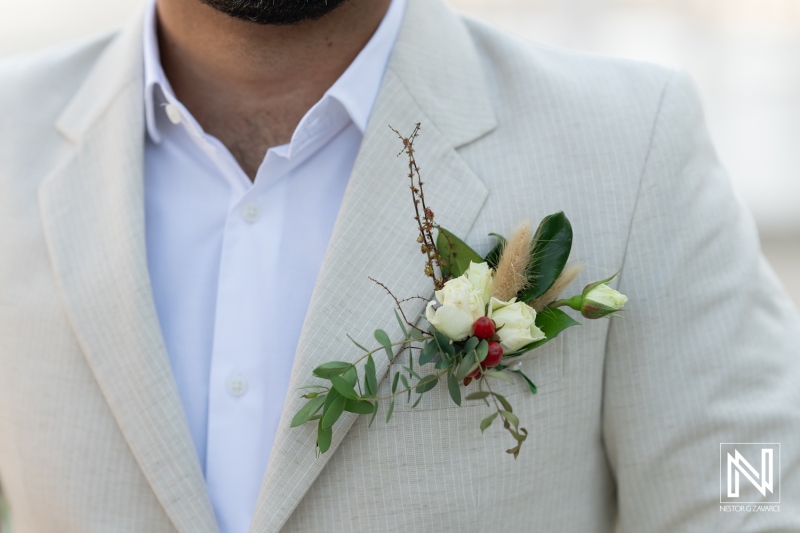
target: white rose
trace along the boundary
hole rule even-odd
[[[443,288],[435,293],[436,298],[441,305],[435,309],[435,301],[429,302],[426,311],[426,317],[429,323],[453,341],[462,341],[472,334],[472,328],[475,321],[483,315],[485,308],[482,295],[469,280],[466,275],[447,281]]]
[[[580,311],[585,318],[598,318],[609,315],[617,311],[621,311],[628,300],[628,297],[611,288],[603,282],[588,291],[583,295]]]
[[[495,298],[491,298],[488,315],[495,323],[497,327],[497,333],[505,353],[511,353],[533,342],[544,339],[546,335],[535,325],[536,311],[523,302],[517,302],[515,297],[506,303]]]
[[[470,262],[470,265],[466,273],[464,274],[477,291],[480,293],[484,304],[488,304],[490,300],[493,286],[493,272],[486,262],[476,263]]]

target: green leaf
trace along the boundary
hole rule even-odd
[[[409,384],[405,376],[405,375],[400,374],[402,383],[403,383],[405,391],[406,389],[408,393],[408,400],[406,401],[410,401],[411,394],[411,390],[409,386]]]
[[[319,395],[307,402],[296,414],[293,418],[290,425],[292,428],[297,427],[307,422],[317,413],[324,403],[327,395]]]
[[[487,417],[481,421],[480,426],[481,432],[484,432],[487,428],[491,426],[492,422],[497,418],[498,414],[499,413],[495,412]]]
[[[512,372],[519,375],[524,378],[524,379],[527,383],[529,387],[529,389],[532,394],[536,394],[537,392],[537,388],[536,386],[522,371],[518,370],[513,370]]]
[[[535,324],[545,335],[544,339],[529,344],[519,349],[512,354],[506,354],[511,357],[522,354],[539,347],[551,340],[567,328],[581,324],[566,313],[560,309],[552,308],[545,308],[536,314]]]
[[[504,248],[506,244],[506,239],[502,236],[498,234],[494,233],[490,233],[489,235],[496,237],[497,242],[490,252],[489,252],[485,258],[485,260],[490,268],[496,269],[498,264]]]
[[[376,406],[372,403],[368,401],[362,400],[354,400],[348,399],[345,403],[344,409],[348,412],[359,414],[372,414],[376,410]]]
[[[405,339],[409,339],[409,334],[407,329],[397,309],[395,307],[394,311],[397,321],[400,326],[400,327],[403,332]]]
[[[448,376],[448,390],[450,395],[452,399],[456,405],[461,406],[461,392],[460,388],[459,383],[454,374],[450,373]]]
[[[355,392],[354,387],[343,378],[338,376],[332,376],[330,379],[334,389],[341,394],[344,398],[355,400],[359,398],[358,394]]]
[[[378,386],[376,371],[376,366],[372,355],[369,355],[364,368],[365,376],[365,389],[368,396],[372,397],[377,394]]]
[[[466,355],[458,367],[456,374],[457,381],[461,381],[466,378],[468,374],[475,370],[479,365],[479,363],[476,359],[475,352],[471,352]]]
[[[490,394],[489,392],[483,391],[477,391],[470,394],[465,398],[468,400],[483,400],[487,398]]]
[[[393,380],[391,390],[393,395],[395,393],[397,388],[399,379],[401,375],[400,372],[397,372]]]
[[[344,411],[346,400],[344,396],[340,396],[332,401],[324,413],[320,421],[321,427],[324,429],[331,428],[339,418]]]
[[[386,416],[386,422],[388,423],[390,420],[392,416],[394,409],[395,403],[395,399],[392,399]]]
[[[448,337],[437,330],[434,333],[434,337],[437,344],[440,352],[444,353],[451,357],[455,354],[455,348],[451,343]]]
[[[463,351],[466,353],[470,352],[476,349],[479,344],[481,340],[473,336],[468,338],[463,347]],[[487,354],[488,352],[488,343],[487,345]]]
[[[416,407],[420,402],[423,397],[424,396],[420,395],[417,398],[417,399],[412,406],[412,409]]]
[[[518,428],[519,424],[519,420],[516,415],[509,411],[503,410],[500,411],[500,412],[508,422],[512,424],[516,428]]]
[[[371,350],[369,350],[362,345],[357,342],[348,334],[347,335],[348,339],[359,348],[365,352],[369,352]]]
[[[437,343],[434,341],[428,341],[424,343],[423,347],[419,356],[418,364],[422,366],[431,362],[437,353]]]
[[[502,372],[494,371],[487,371],[483,373],[483,377],[488,377],[493,378],[500,379],[509,383],[513,383],[512,378],[506,374]]]
[[[475,351],[477,362],[483,362],[488,354],[488,340],[481,340],[477,347]]]
[[[376,418],[378,411],[378,405],[376,402],[375,407],[375,408],[372,413],[368,427],[371,427],[373,423]]]
[[[327,452],[330,447],[332,439],[332,428],[322,428],[322,420],[319,421],[317,440],[317,446],[321,454]]]
[[[534,236],[530,263],[527,270],[528,286],[518,297],[522,302],[529,302],[540,296],[550,288],[562,272],[569,256],[572,244],[572,229],[569,221],[562,211],[543,218]]]
[[[353,366],[349,363],[338,361],[332,361],[323,364],[315,368],[312,372],[315,376],[326,379],[328,379],[332,376],[340,376],[350,368]]]
[[[506,411],[510,412],[514,412],[513,411],[512,407],[505,397],[499,394],[493,392],[493,396],[499,401]]]
[[[421,381],[416,385],[416,391],[418,394],[422,394],[433,389],[438,383],[438,377],[434,374],[432,374],[427,376]]]
[[[393,357],[391,342],[386,332],[380,329],[376,329],[374,332],[374,336],[377,341],[383,346],[390,361],[394,358]]]
[[[438,232],[436,246],[439,251],[442,258],[446,263],[442,268],[445,278],[452,278],[460,276],[468,269],[470,262],[479,263],[483,262],[481,256],[460,239],[450,232],[442,227],[438,227]]]
[[[352,386],[355,387],[357,380],[357,372],[355,367],[351,365],[351,368],[346,371],[342,376],[345,381]]]

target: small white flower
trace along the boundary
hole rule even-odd
[[[512,353],[533,342],[544,339],[545,335],[535,324],[536,314],[535,310],[523,302],[518,302],[514,297],[506,303],[495,298],[491,298],[488,315],[495,323],[497,327],[497,333],[505,353]]]
[[[624,305],[628,301],[628,297],[611,288],[603,282],[586,291],[582,298],[581,311],[582,315],[587,318],[599,318],[623,309]]]
[[[429,302],[426,311],[426,317],[429,323],[453,341],[462,341],[472,334],[473,323],[484,314],[485,307],[481,292],[478,291],[465,274],[458,278],[452,279],[445,283],[444,287],[435,293],[436,298],[441,305],[435,309],[436,300]]]

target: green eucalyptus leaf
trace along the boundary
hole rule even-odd
[[[322,428],[322,420],[320,420],[319,423],[317,439],[317,445],[320,452],[324,454],[330,447],[332,439],[332,430],[330,427],[326,428]]]
[[[359,348],[365,352],[369,352],[371,350],[369,350],[362,345],[360,344],[356,341],[348,334],[347,335],[348,339],[355,345]]]
[[[487,398],[490,394],[489,392],[483,391],[475,391],[477,392],[470,393],[466,398],[466,400],[483,400]]]
[[[409,334],[405,324],[404,323],[397,309],[395,307],[394,311],[397,321],[404,335],[404,338],[407,339],[409,338]]]
[[[450,362],[450,361],[443,357],[440,357],[436,362],[434,366],[435,370],[436,369],[442,370],[449,367],[451,363]]]
[[[571,250],[573,234],[571,224],[563,212],[560,211],[544,218],[541,222],[535,234],[531,251],[530,262],[527,272],[528,281],[527,288],[518,295],[519,301],[530,302],[548,290],[560,275],[566,264]]]
[[[330,405],[324,413],[320,421],[321,427],[325,429],[331,428],[339,418],[344,411],[346,400],[344,396],[338,396]]]
[[[372,414],[376,410],[376,406],[372,403],[368,401],[362,400],[357,400],[347,399],[345,403],[344,410],[348,412],[359,414]]]
[[[309,401],[296,413],[291,422],[290,427],[297,427],[309,421],[319,410],[323,405],[327,395],[319,395]]]
[[[418,362],[420,366],[427,364],[433,360],[437,353],[437,343],[434,341],[428,341],[424,344],[420,353]]]
[[[494,378],[499,379],[505,381],[509,383],[513,383],[513,379],[510,376],[503,372],[493,371],[485,371],[483,374],[484,377]]]
[[[374,332],[374,336],[377,341],[382,345],[390,361],[393,359],[392,344],[386,332],[380,329],[376,329]]]
[[[437,330],[434,333],[434,337],[440,351],[446,354],[451,358],[455,353],[455,348],[451,343],[449,338]]]
[[[347,381],[343,378],[338,376],[332,376],[330,379],[333,387],[336,391],[340,393],[345,398],[354,400],[359,398],[352,385]]]
[[[460,276],[469,268],[470,262],[479,263],[483,262],[481,256],[455,235],[442,227],[438,227],[438,233],[436,242],[436,246],[440,254],[446,265],[442,266],[443,273],[446,278],[452,278]]]
[[[378,386],[376,371],[376,366],[372,355],[369,355],[364,368],[365,377],[364,379],[367,396],[373,397],[377,394]]]
[[[422,379],[417,385],[415,390],[418,394],[422,394],[431,390],[438,384],[439,379],[435,374],[431,374]]]
[[[480,341],[475,351],[477,362],[483,362],[488,354],[488,341],[484,339]]]
[[[488,234],[496,238],[497,242],[490,252],[489,252],[485,258],[485,261],[491,269],[496,269],[505,246],[507,241],[504,237],[498,234],[494,233]]]
[[[416,407],[420,402],[423,397],[424,396],[420,395],[417,398],[417,399],[412,406],[412,409]]]
[[[372,413],[368,427],[371,427],[373,423],[376,418],[378,411],[378,405],[376,402],[375,407]]]
[[[357,371],[355,367],[351,365],[351,368],[346,371],[342,376],[345,381],[353,387],[357,386],[356,385],[357,379]]]
[[[474,351],[466,355],[462,361],[459,365],[456,373],[456,377],[458,381],[462,381],[466,378],[468,374],[475,370],[479,366],[479,362],[475,359],[477,358]]]
[[[537,388],[530,378],[529,378],[520,370],[513,370],[512,372],[521,376],[525,380],[528,385],[529,389],[532,394],[536,394],[537,392]]]
[[[501,410],[500,412],[506,420],[510,423],[516,428],[519,426],[519,420],[516,415],[509,411],[505,410]]]
[[[463,352],[466,353],[470,352],[476,349],[479,344],[480,344],[481,340],[473,336],[468,338],[465,342],[463,346]],[[487,345],[487,354],[488,352],[488,343]]]
[[[400,372],[397,372],[393,380],[391,390],[393,395],[395,393],[397,388],[400,376]]]
[[[497,418],[498,414],[496,411],[481,421],[480,426],[481,432],[484,432],[487,428],[491,426],[492,422]]]
[[[315,376],[326,379],[330,378],[332,376],[340,376],[349,369],[351,368],[353,364],[339,361],[332,361],[323,364],[315,368],[312,372]]]
[[[392,399],[386,416],[386,422],[388,423],[390,420],[394,411],[395,401],[396,400]]]
[[[450,395],[452,399],[456,405],[461,406],[461,392],[460,388],[459,383],[454,374],[450,373],[448,376],[448,390]]]
[[[405,376],[405,375],[400,374],[400,378],[404,386],[404,390],[407,390],[408,394],[408,401],[410,401],[411,393],[411,389],[409,385],[408,381]]]
[[[513,411],[512,407],[505,397],[499,394],[493,392],[493,396],[499,401],[506,411],[510,412],[514,412]]]

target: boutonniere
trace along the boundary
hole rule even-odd
[[[572,227],[562,211],[545,217],[534,231],[529,223],[522,222],[508,239],[496,234],[497,243],[484,258],[458,237],[436,223],[433,210],[427,205],[413,147],[421,127],[418,123],[411,135],[406,137],[393,129],[403,143],[402,152],[408,157],[408,174],[413,200],[414,217],[419,229],[417,243],[424,257],[424,274],[431,278],[435,296],[426,306],[423,320],[409,320],[398,297],[382,282],[373,280],[391,295],[396,305],[395,312],[403,337],[393,341],[382,328],[373,333],[378,346],[370,349],[350,338],[361,354],[350,361],[330,361],[314,369],[313,375],[323,381],[304,388],[307,401],[291,421],[292,428],[313,421],[317,426],[317,450],[323,454],[330,448],[333,426],[345,411],[371,417],[370,426],[385,404],[385,422],[391,419],[396,401],[419,403],[423,395],[438,386],[446,386],[453,402],[460,407],[463,400],[484,402],[491,412],[479,425],[484,432],[498,419],[516,442],[507,452],[516,458],[528,434],[507,399],[492,388],[492,382],[522,380],[533,395],[537,390],[533,380],[522,372],[521,362],[535,350],[578,322],[560,308],[569,307],[589,319],[605,317],[621,311],[628,298],[607,286],[615,276],[587,285],[581,293],[567,299],[558,298],[580,272],[581,266],[567,266],[572,243]],[[403,352],[408,354],[407,363],[388,377],[391,390],[379,394],[379,379],[374,358],[382,353],[393,363]],[[474,382],[477,389],[462,398],[462,388]]]

